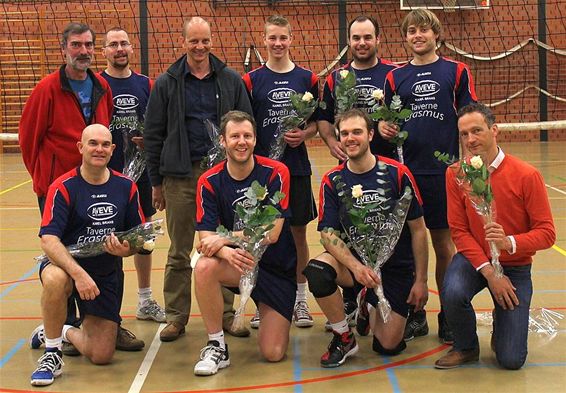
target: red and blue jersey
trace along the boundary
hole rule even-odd
[[[365,223],[372,224],[378,230],[383,230],[379,227],[384,223],[394,207],[396,202],[403,194],[407,186],[411,188],[413,196],[407,216],[407,221],[413,220],[422,216],[422,200],[416,183],[411,173],[406,166],[394,160],[385,157],[377,156],[376,165],[371,170],[360,174],[351,172],[347,166],[347,161],[330,170],[323,176],[320,189],[318,232],[326,228],[332,228],[352,236],[356,235],[356,228],[351,222],[347,214],[345,206],[340,197],[336,188],[337,181],[336,176],[345,184],[344,189],[349,190],[355,185],[362,185],[363,196],[355,200],[354,206],[377,203],[376,209],[371,210],[365,219]],[[394,252],[388,263],[389,265],[396,264],[407,266],[414,266],[414,264],[410,231],[406,222]],[[355,252],[351,250],[353,254],[357,256]]]
[[[284,73],[274,72],[264,65],[244,75],[243,79],[251,101],[254,115],[257,125],[257,142],[254,153],[263,156],[268,157],[280,119],[289,113],[290,99],[291,94],[310,92],[318,101],[318,77],[311,71],[296,65],[293,70]],[[281,160],[286,165],[293,176],[306,176],[312,174],[306,146],[304,142],[294,148],[287,146]],[[309,121],[317,120],[319,110],[315,110]]]
[[[277,242],[268,247],[260,262],[260,267],[265,268],[294,277],[296,264],[296,251],[288,221],[290,216],[289,203],[290,175],[285,165],[280,162],[260,156],[254,156],[254,168],[248,177],[242,180],[237,180],[231,177],[226,167],[227,162],[223,161],[205,172],[198,180],[196,202],[197,208],[196,231],[210,231],[215,232],[218,226],[222,225],[229,230],[241,230],[246,223],[235,222],[236,203],[246,205],[247,201],[245,194],[254,180],[267,187],[268,195],[264,202],[269,203],[268,199],[274,195],[277,190],[286,195],[275,207],[280,211],[285,221],[282,231]]]
[[[383,89],[386,76],[389,72],[397,67],[394,63],[382,59],[378,59],[378,63],[374,66],[370,68],[362,70],[354,69],[350,63],[335,71],[327,76],[323,93],[323,100],[326,104],[326,109],[322,110],[318,120],[325,120],[334,125],[336,112],[335,103],[336,99],[335,94],[335,89],[339,71],[345,69],[355,72],[357,81],[356,90],[358,93],[358,99],[355,107],[371,113],[373,99],[372,94],[375,89]],[[374,136],[370,144],[371,153],[393,158],[395,149],[394,145],[384,140],[377,131],[377,124],[374,124]]]
[[[409,62],[405,65],[392,71],[387,75],[384,92],[387,105],[391,102],[393,95],[399,95],[404,108],[409,108],[413,112],[400,129],[408,131],[408,137],[403,146],[404,161],[414,175],[444,175],[447,166],[435,158],[434,152],[438,151],[459,157],[459,135],[457,125],[457,111],[462,107],[477,100],[471,73],[467,65],[441,56],[436,62],[425,65],[414,65]]]
[[[141,136],[141,128],[144,122],[145,114],[150,92],[152,86],[152,82],[147,76],[133,72],[126,78],[114,78],[103,71],[99,73],[110,85],[112,91],[114,108],[112,120],[109,127],[112,134],[113,143],[117,145],[108,166],[113,169],[122,172],[124,165],[124,131],[129,131],[127,135],[136,136]]]
[[[137,187],[133,181],[117,172],[110,170],[110,177],[106,183],[99,185],[94,185],[87,182],[82,178],[79,168],[75,168],[58,178],[49,188],[46,200],[39,236],[48,235],[57,236],[65,246],[85,244],[104,240],[111,232],[128,230],[144,222],[145,218],[140,207]],[[120,257],[105,253],[99,256],[75,259],[89,274],[104,275],[112,273],[117,268]]]

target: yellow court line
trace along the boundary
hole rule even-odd
[[[5,190],[1,191],[0,192],[0,196],[11,191],[29,183],[33,181],[30,179],[26,181],[9,188]]]
[[[556,245],[553,245],[552,248],[564,256],[566,256],[566,250],[563,249]]]

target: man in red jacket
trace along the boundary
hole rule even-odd
[[[95,33],[88,25],[80,23],[71,23],[63,30],[61,41],[61,50],[66,62],[56,71],[42,79],[33,90],[24,107],[19,126],[19,142],[24,163],[33,180],[33,190],[37,194],[40,213],[43,213],[48,186],[57,178],[81,164],[82,158],[76,147],[76,141],[81,139],[82,130],[91,124],[97,123],[108,127],[113,114],[113,103],[111,90],[107,82],[99,75],[94,73],[89,69],[94,55]],[[78,325],[74,299],[69,299],[67,324]],[[78,355],[77,350],[65,344],[63,351],[66,355]]]

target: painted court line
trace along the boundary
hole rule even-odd
[[[150,347],[147,352],[141,365],[137,372],[128,392],[129,393],[139,393],[141,390],[155,358],[160,347],[161,343],[159,336],[161,331],[165,328],[166,324],[162,323],[159,327],[155,335]]]
[[[27,341],[24,339],[20,339],[15,346],[10,349],[0,360],[0,368],[2,368],[19,350],[25,343]]]
[[[563,249],[556,245],[553,245],[552,248],[553,249],[558,252],[564,256],[566,256],[566,250]]]
[[[22,186],[32,182],[32,180],[30,179],[26,181],[9,188],[4,190],[0,191],[0,196],[11,191],[16,189]]]
[[[2,291],[0,293],[0,300],[2,299],[13,290],[19,286],[21,282],[37,272],[39,268],[39,264],[36,264],[33,269],[32,269],[24,274],[23,276],[18,279],[18,281],[12,284]]]
[[[553,190],[562,194],[566,195],[566,192],[555,187],[548,185],[550,184],[545,184],[545,186]]]
[[[295,381],[302,381],[301,356],[301,345],[300,341],[298,337],[294,336],[293,339],[293,354],[294,352],[293,361],[293,377]],[[303,393],[303,389],[302,385],[295,385],[293,389],[294,393]]]

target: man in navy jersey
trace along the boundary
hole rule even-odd
[[[341,69],[353,70],[356,74],[357,84],[358,100],[355,107],[360,108],[369,113],[371,108],[372,94],[375,89],[383,89],[386,74],[397,66],[391,62],[379,58],[377,48],[379,44],[379,25],[373,17],[363,15],[357,17],[351,21],[348,27],[348,43],[353,60],[340,69],[333,72],[326,78],[323,94],[323,100],[326,104],[326,109],[321,110],[318,123],[319,133],[329,148],[332,155],[342,161],[348,158],[336,137],[334,122],[336,113],[335,98],[335,89],[337,82],[338,74]],[[385,142],[377,134],[370,145],[372,153],[392,158],[395,150],[394,145]]]
[[[341,147],[349,159],[324,174],[321,184],[319,222],[318,226],[325,252],[310,261],[304,273],[308,280],[310,289],[330,323],[334,336],[320,362],[322,367],[338,367],[359,350],[353,333],[348,325],[343,305],[343,300],[338,287],[354,288],[359,291],[366,287],[365,302],[360,306],[367,315],[373,332],[373,350],[380,354],[390,356],[402,352],[406,347],[403,336],[410,303],[419,311],[425,305],[428,298],[427,277],[428,250],[426,229],[422,213],[420,195],[412,175],[405,166],[394,160],[372,154],[369,147],[374,134],[369,116],[362,109],[351,109],[338,117],[336,123],[339,133]],[[335,232],[324,230],[328,228],[348,234],[355,233],[356,227],[343,214],[346,207],[336,187],[337,182],[343,182],[345,191],[356,185],[361,185],[363,192],[362,203],[377,203],[377,207],[365,218],[365,222],[376,225],[390,214],[396,202],[403,194],[406,187],[410,187],[413,195],[406,222],[392,257],[381,267],[382,284],[385,296],[392,308],[390,319],[386,324],[375,310],[377,299],[373,290],[379,282],[378,276],[372,269],[361,262],[360,256],[346,246]]]
[[[264,40],[268,54],[268,59],[266,64],[246,74],[243,78],[249,94],[257,124],[257,142],[254,153],[268,158],[280,119],[288,114],[291,94],[310,92],[318,100],[318,78],[312,71],[302,68],[290,60],[289,51],[292,42],[291,25],[284,16],[275,15],[268,18],[265,24]],[[316,111],[304,128],[297,128],[286,133],[284,138],[287,145],[281,160],[289,169],[291,176],[290,190],[291,228],[297,251],[297,281],[298,285],[295,308],[293,317],[295,325],[299,327],[312,327],[314,322],[307,305],[307,286],[306,279],[302,273],[309,259],[309,251],[306,233],[308,223],[316,218],[316,205],[312,193],[311,178],[312,172],[305,141],[316,135]],[[256,310],[256,315],[252,318],[251,327],[258,328],[260,321],[260,316]]]
[[[226,159],[203,174],[199,179],[197,187],[197,229],[200,240],[198,250],[202,254],[194,270],[196,296],[208,335],[207,345],[201,350],[200,359],[194,367],[194,375],[212,375],[231,364],[222,326],[222,301],[221,286],[237,287],[242,273],[254,266],[252,255],[239,248],[235,248],[230,241],[216,233],[217,226],[221,224],[229,230],[240,231],[243,223],[234,222],[235,208],[236,203],[246,203],[244,195],[254,180],[267,188],[269,197],[279,191],[286,195],[275,207],[282,213],[266,238],[270,244],[260,260],[257,282],[251,296],[258,308],[261,316],[258,338],[261,355],[269,362],[279,362],[284,356],[288,346],[289,334],[295,301],[296,285],[296,252],[289,225],[289,172],[283,163],[252,154],[256,143],[256,128],[253,116],[239,111],[231,111],[221,119],[221,142],[226,150]]]
[[[141,132],[152,83],[148,77],[132,71],[129,66],[130,56],[133,56],[133,48],[126,31],[117,26],[106,33],[102,52],[107,62],[107,68],[99,74],[109,83],[113,94],[114,110],[113,117],[110,127],[114,143],[116,147],[110,160],[109,167],[117,171],[122,172],[124,168],[124,147],[133,144],[126,139],[132,139],[143,147],[143,139]],[[161,322],[166,322],[165,312],[152,297],[151,280],[152,257],[150,252],[143,250],[134,256],[134,262],[137,274],[138,286],[138,304],[136,312],[137,319]],[[151,188],[148,174],[145,169],[136,183],[140,196],[140,203],[147,221],[151,221],[153,215],[156,211],[152,205]],[[143,346],[143,341],[133,339],[128,335],[131,339],[117,340],[118,349],[131,350],[140,350]]]
[[[38,361],[38,367],[31,376],[31,385],[42,386],[51,384],[55,378],[61,374],[63,365],[61,349],[63,340],[70,342],[94,364],[110,363],[115,349],[118,325],[120,321],[119,271],[121,264],[120,259],[134,254],[137,250],[131,249],[127,241],[121,243],[113,233],[130,229],[144,221],[143,213],[139,207],[137,187],[131,180],[107,168],[114,147],[110,131],[104,126],[97,124],[86,127],[83,132],[81,141],[77,143],[82,159],[81,166],[70,171],[55,180],[49,188],[40,231],[41,247],[50,260],[41,264],[39,274],[43,287],[41,303],[44,326],[40,339],[45,345],[45,353]],[[65,247],[70,245],[104,240],[106,253],[96,257],[73,258]],[[83,321],[81,329],[65,324],[67,298],[75,292]]]
[[[408,45],[413,54],[413,59],[404,66],[391,71],[387,76],[384,90],[386,103],[389,105],[394,94],[399,95],[403,106],[412,110],[412,114],[403,124],[402,129],[408,131],[408,137],[404,144],[404,161],[414,175],[423,197],[423,207],[426,224],[430,232],[433,246],[436,256],[436,282],[440,293],[445,272],[455,252],[448,227],[445,186],[445,177],[446,165],[435,158],[434,152],[438,151],[459,157],[459,144],[457,122],[457,110],[468,104],[477,101],[471,73],[466,64],[436,55],[436,44],[441,32],[441,24],[435,14],[425,9],[417,9],[410,12],[403,21],[401,29]],[[410,323],[406,338],[428,334],[425,310],[414,316],[414,323]],[[439,325],[439,337],[444,343],[451,344],[454,338],[441,311],[438,317]],[[388,140],[397,135],[398,127],[384,122],[379,122],[379,134]]]

